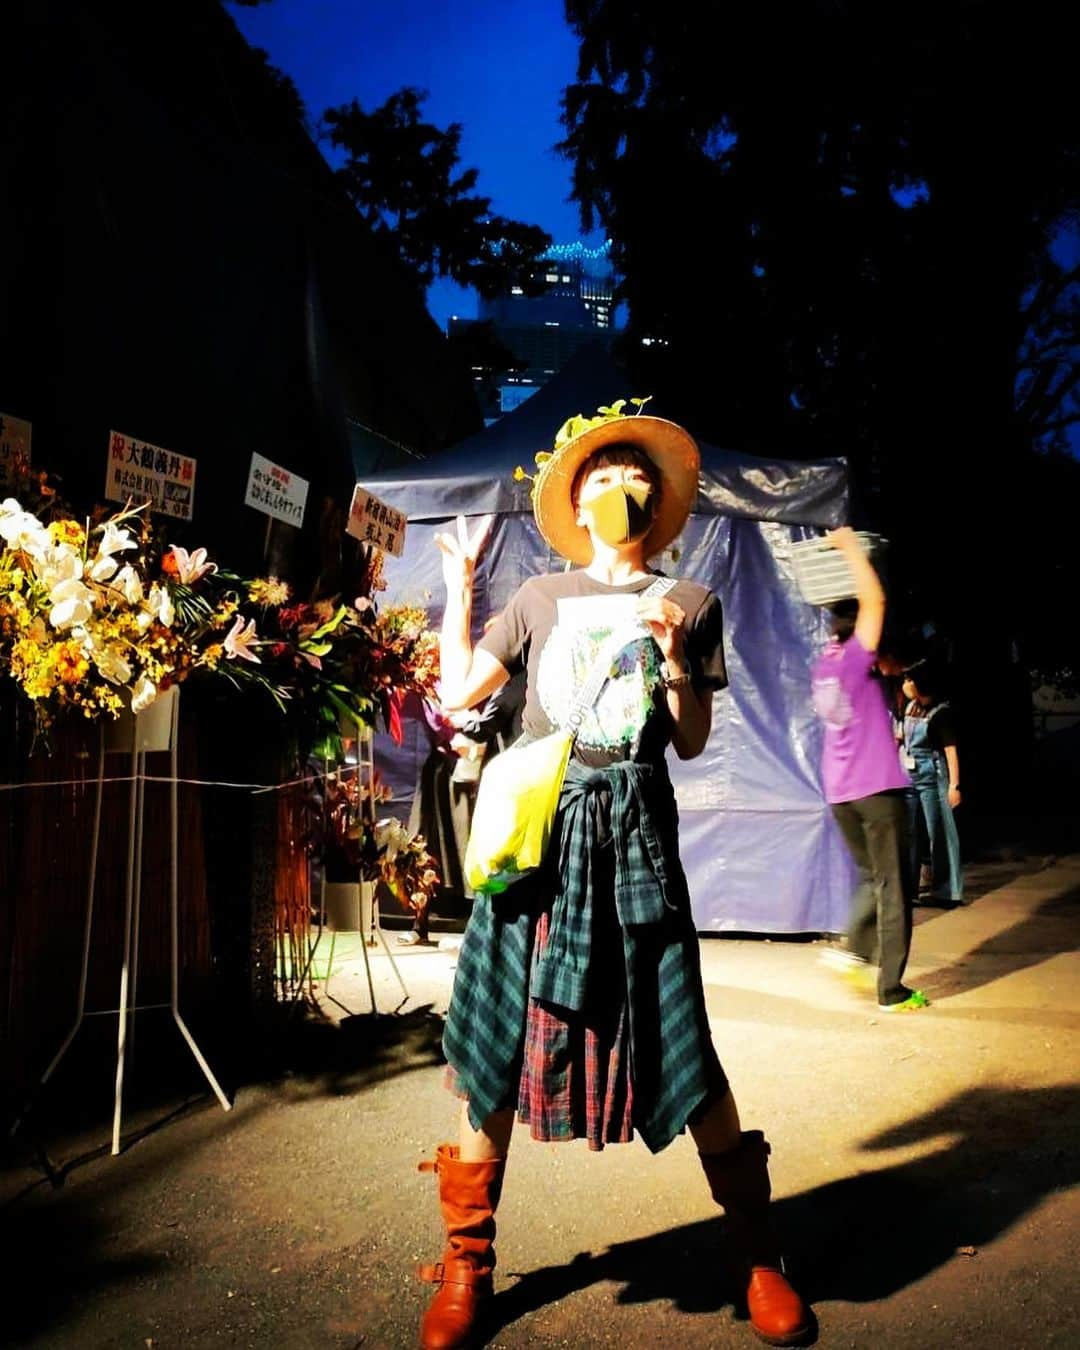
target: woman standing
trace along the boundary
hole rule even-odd
[[[908,795],[908,817],[912,877],[918,877],[920,868],[920,844],[919,817],[921,812],[929,842],[932,900],[959,903],[963,901],[963,881],[959,838],[954,813],[961,803],[959,760],[955,724],[950,704],[940,698],[940,681],[928,663],[920,663],[908,670],[903,689],[908,702],[904,711],[904,762],[913,782]]]
[[[443,696],[450,708],[473,707],[520,670],[525,670],[524,736],[537,739],[564,724],[591,669],[616,629],[635,633],[579,729],[544,867],[497,896],[477,899],[463,940],[444,1037],[450,1086],[462,1100],[458,1144],[439,1146],[434,1164],[448,1241],[441,1262],[421,1274],[439,1287],[422,1323],[421,1342],[429,1350],[469,1345],[493,1283],[495,1219],[515,1114],[541,1141],[585,1138],[592,1149],[630,1140],[636,1131],[654,1153],[690,1128],[712,1196],[726,1209],[753,1328],[770,1344],[796,1344],[810,1331],[810,1313],[785,1278],[769,1220],[768,1145],[760,1131],[743,1132],[731,1090],[710,1039],[695,930],[677,847],[677,812],[664,754],[669,743],[681,759],[699,756],[710,733],[713,692],[725,685],[720,602],[704,587],[684,580],[663,591],[647,563],[679,534],[698,494],[698,447],[682,427],[642,415],[600,419],[576,436],[561,437],[533,481],[533,512],[546,543],[578,568],[527,580],[474,649],[470,636],[473,573],[486,530],[438,536],[447,590],[441,645]]]

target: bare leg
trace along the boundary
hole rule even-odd
[[[484,1162],[505,1159],[509,1148],[514,1116],[513,1108],[492,1113],[484,1122],[480,1130],[475,1130],[469,1120],[467,1101],[463,1101],[461,1107],[459,1137],[460,1151],[459,1155],[462,1162]]]
[[[711,1155],[723,1153],[738,1146],[741,1141],[741,1129],[738,1111],[733,1095],[729,1089],[724,1097],[713,1103],[702,1118],[688,1127],[700,1154]]]

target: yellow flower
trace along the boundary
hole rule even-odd
[[[58,645],[55,651],[55,670],[60,681],[65,684],[76,684],[84,678],[89,668],[89,664],[78,645],[73,642],[66,642]]]
[[[47,527],[54,544],[67,544],[77,549],[81,549],[85,542],[85,534],[81,525],[75,520],[68,518],[51,521]]]
[[[251,582],[248,587],[249,595],[252,602],[259,605],[268,606],[280,606],[285,604],[290,596],[290,591],[287,583],[276,577],[271,576],[267,578],[260,578]]]

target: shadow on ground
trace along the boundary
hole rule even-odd
[[[1074,1145],[1080,1118],[1080,1089],[1051,1089],[1022,1092],[977,1088],[957,1095],[937,1109],[863,1143],[867,1153],[922,1144],[933,1150],[916,1158],[854,1175],[778,1201],[774,1207],[776,1224],[784,1238],[793,1279],[810,1303],[837,1300],[858,1303],[882,1300],[956,1258],[978,1260],[978,1250],[995,1240],[1048,1196],[1077,1184],[1080,1164]],[[714,1312],[733,1303],[733,1288],[716,1278],[718,1245],[724,1226],[719,1217],[613,1246],[598,1254],[580,1252],[569,1263],[529,1272],[493,1299],[484,1344],[521,1317],[602,1281],[621,1285],[620,1303],[664,1301],[690,1313]]]
[[[1076,887],[1049,899],[1018,923],[987,939],[954,963],[920,975],[919,986],[932,1001],[962,994],[1013,973],[1039,964],[1060,953],[1073,951],[1076,946],[1076,921],[1080,908],[1080,887]]]

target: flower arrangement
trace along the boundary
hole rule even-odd
[[[160,690],[199,669],[258,664],[254,624],[239,613],[240,592],[220,585],[211,596],[197,594],[196,584],[217,571],[201,549],[192,554],[176,547],[155,560],[145,509],[129,507],[96,524],[61,515],[46,523],[12,496],[0,504],[0,659],[35,709],[39,734],[47,731],[57,713],[70,709],[88,718],[116,717],[125,706],[137,713],[150,705]]]
[[[356,775],[333,774],[326,781],[324,808],[328,825],[321,859],[328,875],[344,879],[382,880],[404,909],[422,910],[427,907],[440,884],[437,866],[422,834],[413,834],[394,818],[373,821],[367,818],[368,788]],[[389,794],[376,779],[370,791],[375,804],[388,799]]]
[[[341,722],[373,727],[379,714],[396,731],[400,701],[410,690],[431,697],[438,677],[438,643],[421,608],[375,605],[371,592],[380,586],[380,563],[372,557],[360,582],[364,590],[350,605],[332,599],[290,605],[289,585],[275,577],[244,579],[218,566],[202,547],[189,551],[156,539],[145,506],[128,506],[107,517],[80,522],[60,506],[42,474],[23,495],[0,502],[0,663],[34,707],[38,736],[46,736],[58,713],[74,712],[90,719],[143,711],[165,689],[200,672],[263,688],[285,715],[302,757],[341,759]]]

